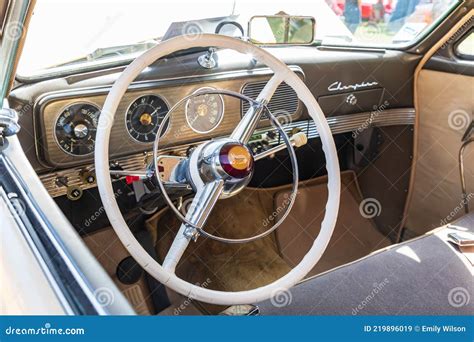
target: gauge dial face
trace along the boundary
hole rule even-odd
[[[214,130],[219,124],[222,121],[224,112],[224,102],[222,96],[218,94],[205,94],[201,95],[197,95],[189,99],[186,103],[185,113],[187,122],[191,129],[198,133],[208,133]],[[216,90],[214,88],[199,88],[195,93],[201,92],[207,90]]]
[[[159,128],[162,122],[169,110],[168,106],[164,100],[161,97],[153,95],[146,95],[135,100],[128,109],[126,115],[126,127],[131,137],[135,140],[142,143],[152,143],[155,139]],[[168,127],[168,121],[167,121],[161,132],[162,137],[165,134]]]
[[[78,103],[69,106],[64,109],[56,121],[55,128],[55,137],[58,144],[63,151],[69,154],[79,156],[87,155],[92,153],[94,149],[95,139],[100,111],[100,109],[92,104],[84,103]]]

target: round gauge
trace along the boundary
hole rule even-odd
[[[100,113],[100,109],[94,105],[86,103],[78,103],[66,107],[61,113],[55,123],[55,137],[58,144],[62,150],[69,154],[79,156],[87,155],[92,153],[94,149],[95,138],[98,122],[98,118]]]
[[[201,95],[197,95],[189,99],[186,103],[185,114],[188,125],[197,133],[209,133],[217,127],[223,118],[224,110],[224,102],[222,96],[218,94],[205,94]],[[207,90],[216,90],[213,88],[205,87],[197,90],[194,94]]]
[[[132,138],[137,141],[143,143],[150,143],[154,141],[159,128],[169,109],[167,104],[161,97],[153,95],[148,95],[137,98],[129,107],[125,116],[127,130]],[[162,131],[162,135],[164,135],[168,127],[168,121]]]

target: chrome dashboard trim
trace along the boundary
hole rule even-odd
[[[367,112],[349,115],[336,116],[327,118],[328,123],[333,134],[338,134],[363,130],[370,126],[382,127],[386,126],[407,125],[413,125],[415,121],[415,110],[412,108],[402,108],[400,109],[389,109],[379,112]],[[89,164],[81,167],[76,167],[58,171],[46,173],[39,176],[43,184],[52,197],[62,196],[66,194],[66,187],[62,186],[58,187],[55,181],[57,177],[68,177],[69,180],[68,185],[79,186],[84,190],[96,187],[96,183],[90,184],[84,184],[81,179],[80,174],[82,170],[94,170],[94,164]],[[125,157],[112,159],[117,162],[125,169],[130,170],[143,170],[151,156],[151,152],[143,152]],[[284,126],[285,131],[290,131],[296,128],[300,129],[307,134],[308,139],[312,139],[320,137],[312,120],[303,120],[289,123]],[[185,155],[188,148],[196,143],[184,144],[160,150],[161,153],[166,154],[173,153],[177,155]],[[260,135],[266,133],[270,130],[277,131],[275,127],[271,126],[257,129],[254,136]],[[269,145],[276,145],[281,143],[278,134],[276,138],[269,140]]]
[[[87,157],[79,156],[73,161],[67,161],[63,165],[59,165],[46,159],[44,155],[47,143],[40,134],[45,131],[43,113],[45,106],[54,101],[75,100],[88,100],[86,97],[106,95],[110,90],[112,85],[79,88],[45,93],[38,97],[33,104],[33,112],[34,114],[33,127],[35,139],[35,151],[38,161],[43,167],[48,168],[52,166],[62,166],[66,167],[86,162],[88,162]],[[133,82],[128,89],[130,91],[144,91],[162,87],[182,86],[209,81],[214,83],[219,81],[239,79],[247,77],[261,77],[273,74],[272,70],[267,67],[247,70],[240,70],[221,72],[203,75],[199,75],[183,76],[171,78],[165,78],[157,80],[151,80]],[[299,66],[289,65],[290,69],[304,76],[303,70]],[[42,149],[40,142],[46,145]],[[131,142],[136,143],[135,141],[130,139]],[[114,155],[119,156],[120,152]],[[138,150],[138,143],[136,148]]]

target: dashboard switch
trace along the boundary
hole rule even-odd
[[[67,187],[68,181],[68,177],[64,176],[59,176],[55,178],[55,183],[57,187]]]

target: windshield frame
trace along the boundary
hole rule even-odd
[[[342,49],[356,51],[364,50],[379,51],[391,50],[400,51],[406,51],[414,49],[435,33],[454,14],[465,4],[466,0],[457,0],[445,11],[443,15],[436,19],[413,40],[407,43],[393,44],[377,44],[369,45],[344,43],[324,42],[320,40],[315,40],[313,44],[297,44],[279,45],[263,46],[261,47],[280,48],[284,48],[297,46],[312,47],[318,47]],[[44,80],[84,73],[94,72],[106,69],[112,69],[127,66],[144,51],[140,52],[134,53],[116,57],[111,57],[101,60],[90,61],[55,67],[34,72],[28,75],[15,75],[15,79],[21,83],[33,83]],[[192,49],[192,52],[205,51],[209,48]],[[186,52],[181,52],[178,54],[185,54]]]

